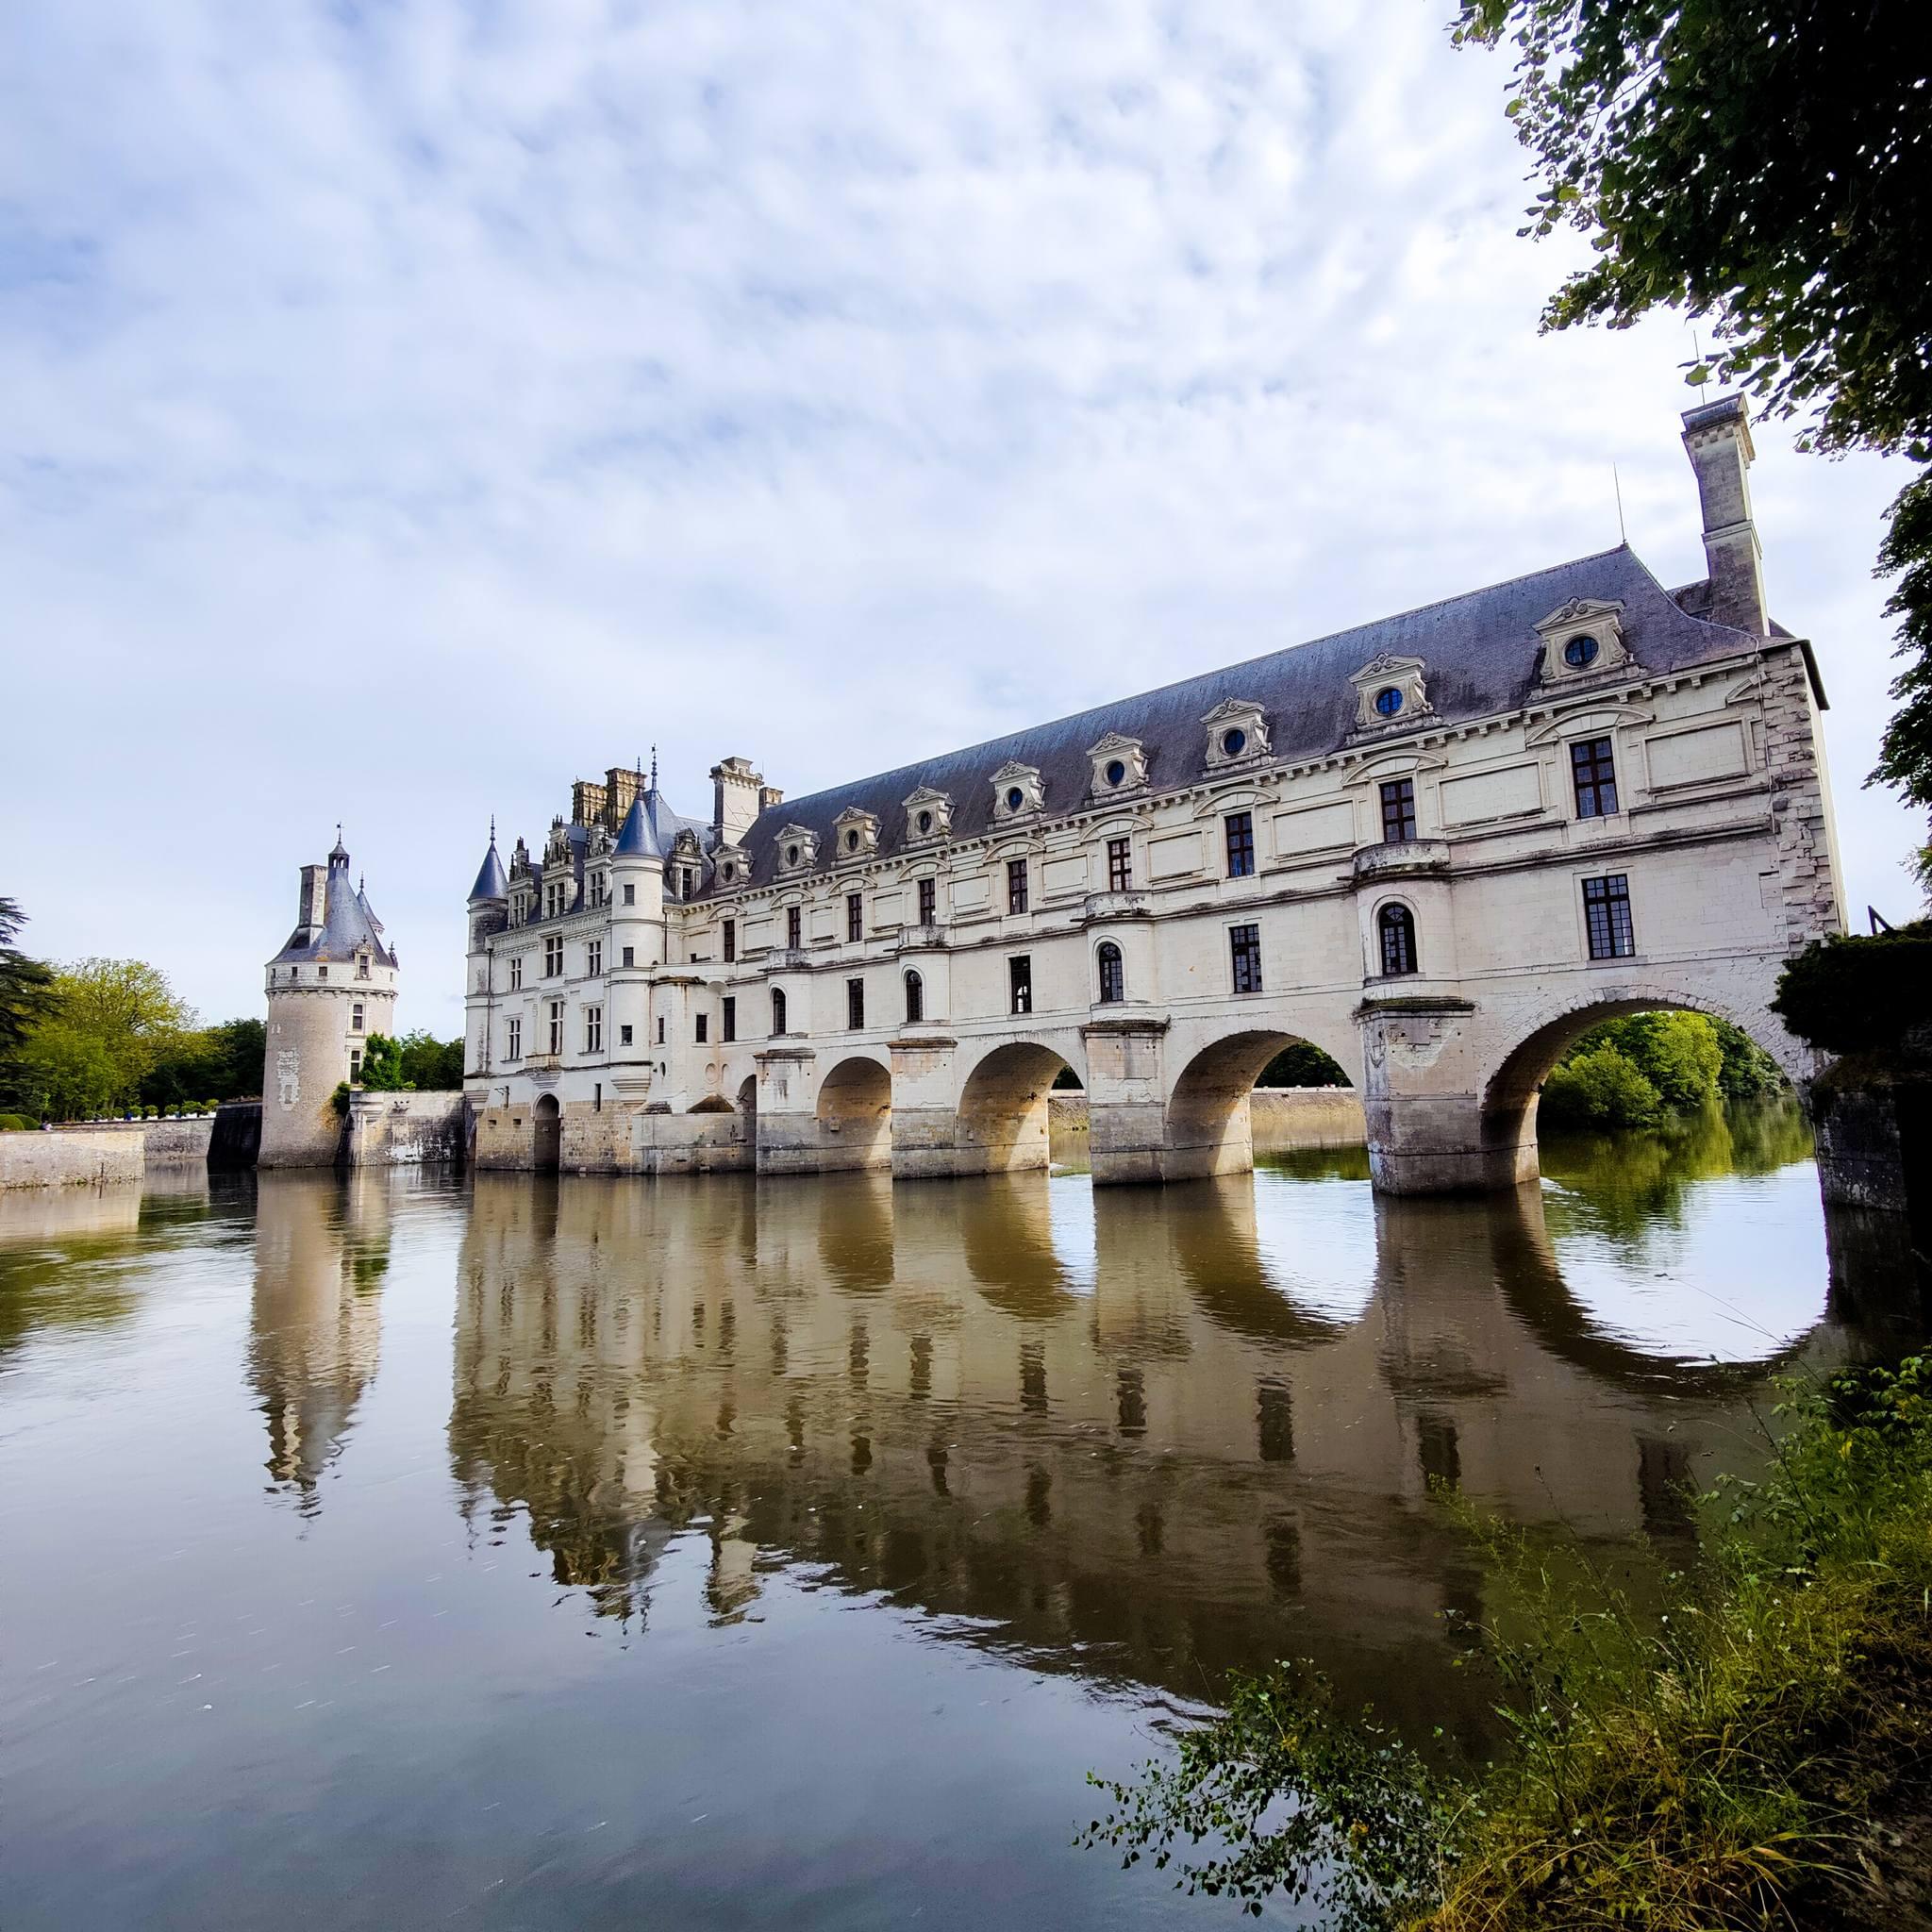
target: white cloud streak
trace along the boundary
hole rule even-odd
[[[1573,255],[1517,240],[1524,164],[1501,118],[1501,61],[1450,50],[1436,12],[1405,0],[1313,9],[1094,0],[1052,9],[422,0],[319,7],[70,0],[14,22],[0,92],[0,579],[16,755],[6,791],[8,876],[41,951],[153,957],[210,1016],[258,1009],[259,969],[292,918],[293,867],[324,851],[339,816],[405,960],[405,1020],[452,1031],[458,1012],[462,904],[489,812],[537,837],[580,776],[659,743],[673,797],[702,812],[708,764],[741,750],[795,793],[1614,541],[1613,460],[1636,547],[1668,582],[1702,575],[1693,492],[1675,436],[1681,329],[1538,338],[1540,302]],[[1754,480],[1774,606],[1824,660],[1850,898],[1904,912],[1911,817],[1857,783],[1873,759],[1890,665],[1869,562],[1895,475],[1879,462],[1806,460],[1767,429]]]

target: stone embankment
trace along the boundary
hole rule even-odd
[[[1366,1139],[1365,1112],[1358,1093],[1348,1088],[1257,1089],[1250,1097],[1250,1119],[1254,1144],[1257,1149],[1362,1144]],[[1084,1093],[1056,1092],[1050,1096],[1050,1126],[1054,1136],[1085,1135],[1089,1130],[1088,1101]]]
[[[144,1168],[207,1163],[215,1124],[215,1115],[164,1117],[148,1120],[108,1120],[69,1124],[56,1129],[51,1138],[84,1137],[94,1138],[123,1134],[140,1137]]]
[[[143,1137],[131,1123],[117,1130],[103,1127],[82,1132],[0,1132],[0,1191],[8,1191],[140,1182],[144,1171]]]
[[[461,1164],[465,1157],[466,1125],[462,1091],[397,1092],[361,1091],[352,1094],[340,1162],[350,1167]]]

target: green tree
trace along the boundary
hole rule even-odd
[[[1707,323],[1716,351],[1692,380],[1712,375],[1755,395],[1767,414],[1808,418],[1808,445],[1932,457],[1932,279],[1924,272],[1932,234],[1932,35],[1916,0],[1852,7],[1818,0],[1460,0],[1453,37],[1458,44],[1512,44],[1518,56],[1506,109],[1535,158],[1539,192],[1523,233],[1541,238],[1569,225],[1590,236],[1594,258],[1561,283],[1543,314],[1546,329],[1598,323],[1627,327],[1657,308],[1677,308]],[[1899,651],[1908,661],[1893,691],[1902,707],[1887,730],[1876,777],[1932,808],[1932,473],[1912,479],[1891,507],[1879,574],[1903,573],[1888,610],[1901,620]]]
[[[6,1070],[7,1102],[37,1116],[56,1120],[81,1119],[119,1108],[134,1095],[107,1042],[58,1014],[36,1026],[17,1052],[10,1057]]]
[[[1657,1089],[1624,1053],[1613,1044],[1603,1043],[1568,1058],[1550,1074],[1542,1091],[1538,1116],[1544,1124],[1607,1130],[1655,1125],[1664,1110]]]
[[[1267,1088],[1311,1087],[1347,1088],[1352,1084],[1344,1069],[1325,1052],[1307,1041],[1295,1041],[1274,1057],[1262,1071],[1256,1084]]]
[[[50,1012],[54,1004],[53,976],[47,966],[24,955],[12,944],[27,919],[13,899],[0,897],[0,1057],[15,1051],[33,1026]]]
[[[450,1091],[460,1088],[463,1080],[464,1041],[460,1038],[448,1041],[437,1041],[426,1030],[416,1029],[400,1037],[404,1083],[422,1091]]]
[[[369,1036],[363,1054],[359,1076],[359,1085],[366,1091],[402,1091],[406,1086],[402,1045],[393,1038],[376,1033]]]
[[[59,1020],[100,1044],[117,1068],[119,1094],[131,1098],[163,1053],[177,1048],[180,1035],[195,1026],[193,1010],[175,992],[162,969],[143,960],[90,958],[59,969],[55,985]]]

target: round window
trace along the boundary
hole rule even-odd
[[[795,865],[799,861],[800,854],[799,845],[793,844],[787,849],[787,863]]]
[[[1126,769],[1123,760],[1113,759],[1106,766],[1104,775],[1108,786],[1117,787],[1123,783],[1126,774]]]
[[[846,837],[846,844],[848,851],[856,851],[859,843],[859,834],[856,828],[847,830]]]
[[[1376,692],[1374,700],[1374,709],[1383,717],[1393,717],[1403,708],[1404,697],[1401,691],[1394,687],[1385,687]]]
[[[1024,802],[1024,794],[1021,788],[1015,786],[1008,789],[1006,794],[1006,803],[1009,811],[1016,812],[1020,810]]]
[[[933,814],[928,810],[923,810],[918,814],[917,826],[920,833],[924,834],[931,832],[933,823]]]
[[[1246,734],[1241,728],[1231,728],[1223,735],[1222,745],[1224,754],[1230,757],[1237,757],[1244,751],[1247,742]]]
[[[1581,669],[1591,664],[1599,655],[1599,641],[1594,636],[1588,634],[1577,634],[1566,641],[1563,651],[1564,661],[1573,668]]]

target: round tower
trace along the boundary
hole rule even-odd
[[[333,1102],[337,1086],[358,1080],[365,1041],[375,1032],[393,1037],[398,962],[359,885],[350,882],[350,856],[341,844],[341,828],[325,864],[302,866],[297,924],[286,944],[266,966],[267,1021],[259,1167],[333,1165],[341,1143],[344,1124]]]

